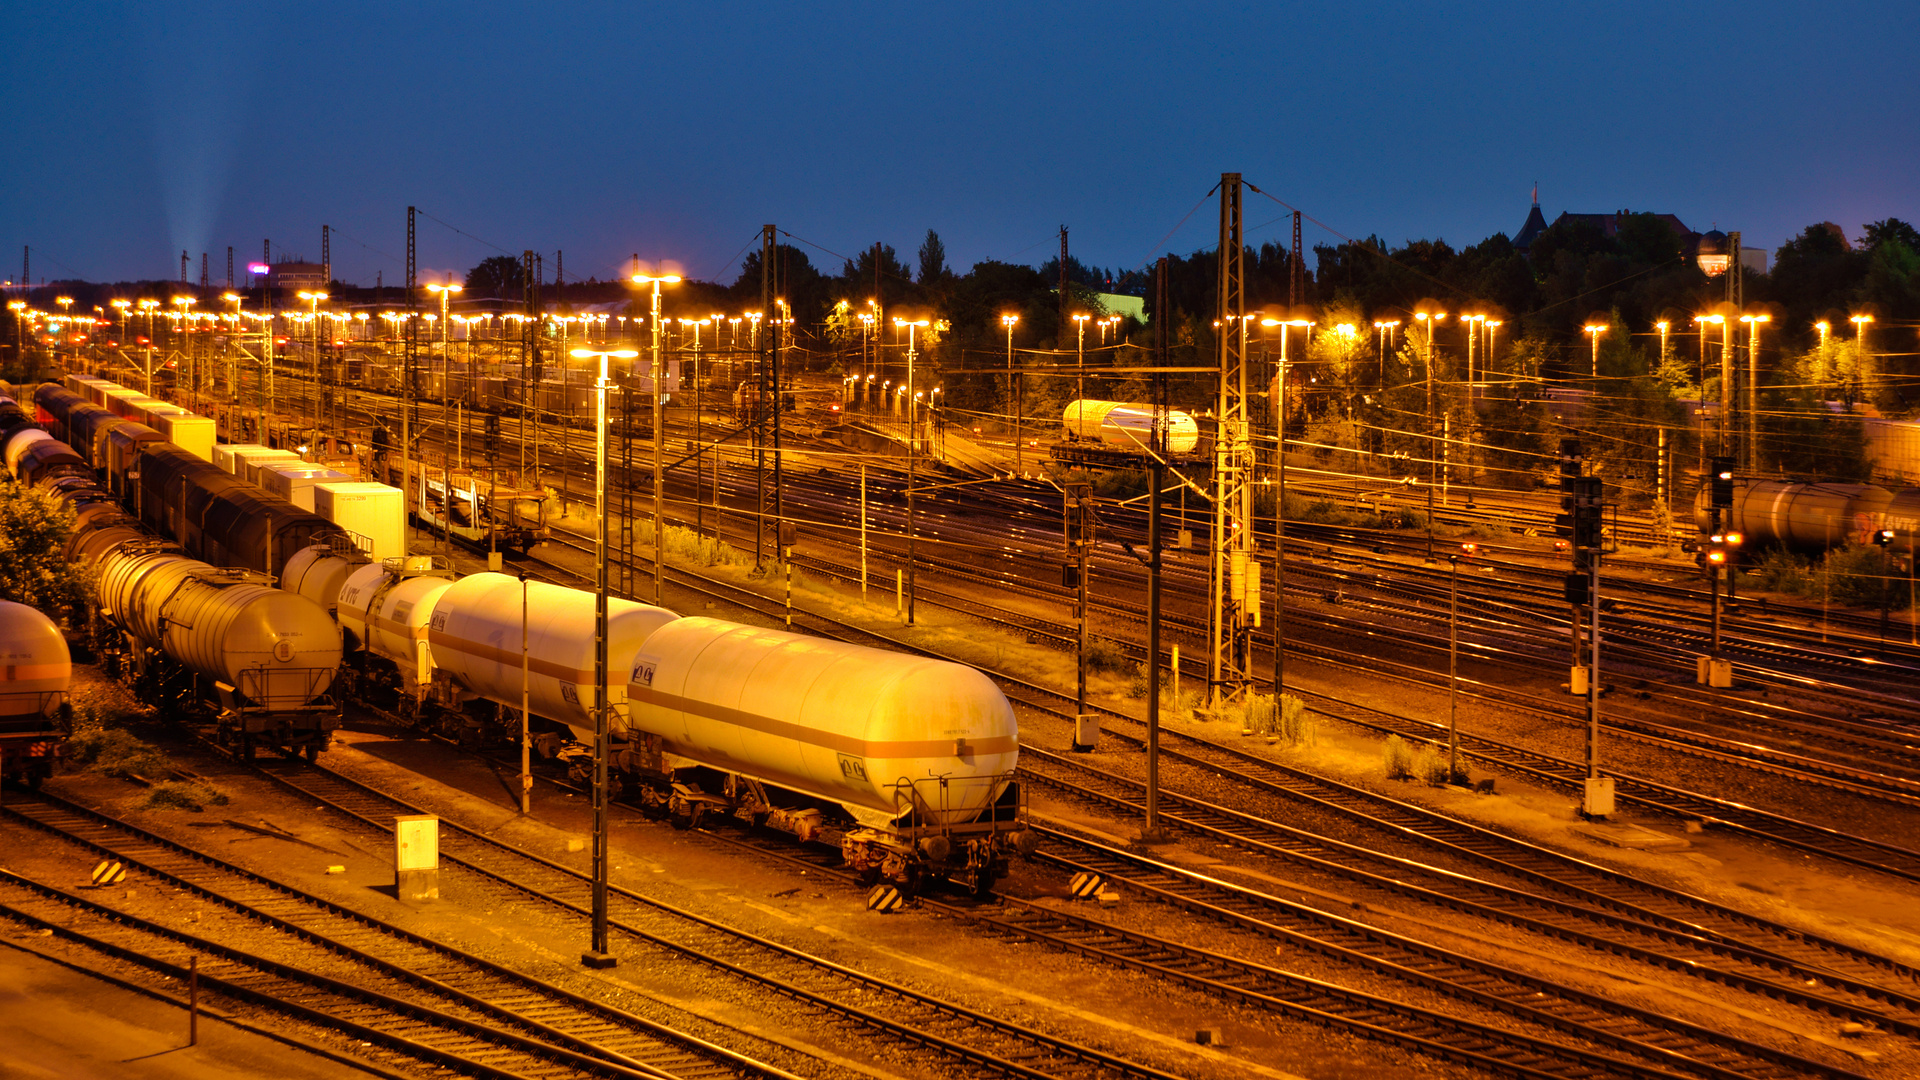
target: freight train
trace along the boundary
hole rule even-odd
[[[340,632],[325,609],[272,583],[292,553],[315,542],[352,551],[341,529],[237,479],[161,438],[152,429],[85,402],[55,384],[44,384],[34,394],[45,419],[81,436],[85,452],[30,424],[9,430],[0,449],[14,480],[48,490],[76,515],[66,555],[93,573],[97,600],[91,614],[93,643],[143,698],[178,716],[204,715],[213,721],[213,735],[250,759],[260,746],[316,758],[339,723],[340,707],[330,690],[341,661]]]
[[[299,545],[297,509],[223,472],[226,484],[179,459],[190,455],[133,427],[105,433],[128,449],[90,461],[62,442],[58,448],[82,463],[82,473],[46,472],[40,481],[76,510],[73,557],[99,568],[100,612],[139,662],[177,676],[237,734],[246,752],[261,738],[313,758],[326,741],[325,720],[303,741],[287,726],[267,732],[249,718],[331,707],[330,690],[464,742],[518,741],[523,693],[545,753],[575,760],[594,726],[594,594],[494,572],[456,578],[444,561],[426,555],[371,561],[337,535],[313,529]],[[686,828],[710,813],[737,814],[812,841],[835,843],[861,874],[913,888],[936,876],[984,892],[1033,841],[1016,772],[1018,721],[997,686],[966,666],[708,619],[615,599],[610,610],[608,706],[615,747],[610,765],[643,806]],[[49,383],[36,394],[49,419],[75,426],[94,419],[71,393]],[[142,512],[138,522],[121,512],[86,467],[92,466]],[[220,553],[242,569],[221,569],[190,558],[193,550]],[[258,509],[245,520],[226,511],[248,500]],[[162,503],[170,484],[188,494]]]
[[[1723,512],[1718,528],[1742,533],[1748,546],[1781,547],[1807,552],[1822,552],[1832,547],[1870,543],[1877,531],[1892,530],[1892,549],[1910,554],[1920,529],[1920,488],[1889,489],[1873,484],[1799,482],[1735,477],[1733,507]],[[1714,530],[1710,486],[1702,488],[1695,500],[1694,521],[1703,534]]]

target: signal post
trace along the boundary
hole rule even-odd
[[[1712,463],[1710,497],[1714,528],[1700,555],[1700,564],[1709,579],[1712,609],[1710,649],[1708,654],[1696,658],[1696,683],[1716,689],[1728,689],[1732,687],[1731,661],[1722,656],[1721,639],[1723,606],[1720,585],[1722,570],[1731,565],[1743,540],[1740,532],[1723,529],[1724,519],[1734,504],[1733,459],[1729,457],[1715,457]]]
[[[1599,775],[1600,685],[1599,561],[1604,552],[1603,521],[1604,491],[1602,478],[1580,475],[1582,458],[1577,440],[1563,440],[1561,451],[1562,514],[1555,519],[1558,534],[1571,542],[1572,567],[1565,580],[1565,596],[1571,607],[1574,642],[1574,661],[1570,674],[1570,692],[1586,697],[1588,732],[1581,815],[1588,818],[1607,817],[1615,812],[1615,779]],[[1582,664],[1580,642],[1582,614],[1587,625],[1586,662]]]

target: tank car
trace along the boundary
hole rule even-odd
[[[982,673],[963,665],[696,616],[667,623],[648,636],[628,670],[625,759],[632,771],[651,780],[645,796],[687,827],[706,809],[744,813],[810,840],[838,841],[847,860],[870,879],[884,877],[913,888],[923,874],[936,874],[983,891],[1006,872],[1008,854],[1030,844],[1014,776],[1019,751],[1017,721],[1003,694]]]
[[[522,697],[524,651],[530,712],[564,726],[584,742],[594,738],[593,700],[595,692],[595,596],[591,593],[489,572],[466,576],[436,596],[427,632],[432,662],[452,684],[442,698],[447,705],[484,701],[509,710],[518,710]],[[614,734],[623,736],[626,681],[620,675],[651,634],[680,616],[665,609],[614,598],[609,600],[609,704],[614,707]]]
[[[1899,494],[1874,484],[1814,483],[1736,478],[1732,507],[1723,512],[1720,529],[1742,532],[1749,547],[1782,547],[1805,552],[1822,552],[1831,547],[1869,543],[1877,530],[1889,528],[1896,530],[1895,547],[1903,551],[1911,546],[1920,512],[1920,489],[1903,489]],[[1695,523],[1704,534],[1714,528],[1710,487],[1703,487],[1695,497]]]
[[[1154,405],[1091,400],[1080,400],[1069,403],[1064,411],[1063,420],[1070,439],[1097,443],[1113,449],[1144,455],[1150,446],[1155,422]],[[1188,413],[1177,410],[1168,410],[1165,423],[1165,452],[1172,455],[1192,454],[1199,446],[1201,433],[1198,421]]]
[[[261,744],[315,759],[339,724],[339,707],[330,692],[342,655],[339,629],[323,609],[306,598],[270,586],[263,575],[245,570],[220,568],[146,543],[123,541],[110,546],[98,557],[98,616],[122,635],[127,674],[163,707],[207,709],[217,722],[217,737],[236,746],[248,760]]]
[[[92,469],[72,448],[39,428],[23,427],[15,430],[5,441],[3,453],[9,475],[21,483],[39,485],[70,477],[93,479]]]
[[[354,701],[393,713],[396,720],[467,742],[479,737],[485,718],[472,716],[444,675],[438,678],[427,630],[438,598],[454,585],[454,574],[444,557],[410,556],[356,566],[337,593],[337,608],[347,660],[342,672]]]
[[[72,672],[71,655],[64,637],[51,619],[28,605],[0,599],[0,776],[36,788],[49,776],[63,753],[71,719],[68,698]]]

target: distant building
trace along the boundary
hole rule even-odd
[[[1621,223],[1632,211],[1622,209],[1612,213],[1582,213],[1562,212],[1549,227],[1540,209],[1536,184],[1528,217],[1514,240],[1514,246],[1525,255],[1540,233],[1564,223],[1584,223],[1592,225],[1606,238],[1616,237]],[[1690,229],[1673,213],[1655,213],[1655,217],[1667,225],[1681,242],[1683,252],[1689,260],[1694,256],[1701,234]],[[1769,257],[1766,249],[1747,246],[1743,243],[1740,255],[1742,267],[1749,273],[1768,273]]]
[[[326,268],[323,264],[304,262],[285,262],[271,264],[268,283],[270,287],[278,289],[307,290],[321,290],[328,287]]]

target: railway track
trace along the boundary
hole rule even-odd
[[[11,800],[3,810],[9,816],[122,865],[144,882],[192,896],[197,910],[190,918],[221,935],[222,944],[257,939],[273,950],[301,953],[310,969],[343,986],[359,985],[388,998],[460,1020],[444,1030],[453,1046],[470,1037],[474,1025],[510,1033],[528,1048],[559,1051],[565,1060],[593,1059],[612,1067],[615,1074],[691,1080],[747,1076],[791,1080],[793,1074],[701,1038],[522,973],[301,890],[127,822],[43,792],[27,800]],[[292,973],[301,966],[281,965]]]
[[[1135,1077],[1170,1080],[1170,1073],[991,1016],[748,933],[625,888],[609,887],[609,924],[622,951],[693,963],[803,1006],[814,1015],[911,1058],[937,1057],[945,1069],[978,1076],[1041,1078]],[[588,874],[489,838],[442,817],[440,839],[442,864],[459,868],[475,895],[506,902],[536,901],[569,918],[589,914],[591,883]],[[327,769],[308,768],[262,769],[289,790],[327,806],[378,833],[390,836],[395,816],[418,809]]]
[[[1634,777],[1615,775],[1622,783],[1621,796],[1662,812],[1739,830],[1760,839],[1870,867],[1898,876],[1920,881],[1920,856],[1896,845],[1888,845]],[[1723,921],[1719,936],[1732,942],[1756,928],[1780,943],[1794,963],[1816,972],[1840,963],[1842,977],[1864,979],[1875,970],[1900,982],[1913,982],[1920,974],[1837,942],[1824,942],[1819,950],[1805,951],[1808,935],[1714,905],[1695,910],[1697,899],[1670,892],[1649,913],[1692,932],[1704,911]],[[1396,831],[1422,835],[1452,833],[1447,842],[1470,850],[1473,844],[1492,844],[1514,851],[1529,847],[1498,834],[1295,770],[1289,770],[1296,793],[1318,784],[1321,798],[1360,818],[1373,818],[1367,807],[1390,805],[1393,814],[1419,818],[1393,824]],[[1491,765],[1511,767],[1547,782],[1573,787],[1585,771],[1582,764],[1477,738],[1462,739],[1468,753]],[[1318,705],[1329,717],[1429,739],[1434,726],[1341,700],[1322,697]],[[1069,694],[989,671],[1014,698],[1057,717],[1065,717],[1052,703],[1072,700]],[[1211,765],[1231,775],[1281,771],[1266,758],[1191,739],[1222,758]],[[839,637],[850,633],[884,647],[926,652],[891,637],[819,615],[806,615],[803,620]],[[766,604],[758,593],[701,578],[696,586],[730,603]],[[1606,871],[1608,890],[1630,885],[1637,890],[1660,892],[1624,875]],[[1105,708],[1096,710],[1132,727],[1145,728],[1137,719]],[[1529,858],[1575,862],[1539,849],[1530,849]],[[1162,730],[1163,749],[1172,741],[1187,742],[1189,737]],[[1129,741],[1141,746],[1144,736],[1128,735]],[[1471,845],[1462,841],[1462,833],[1472,834]],[[676,571],[685,580],[698,576]]]
[[[1264,758],[1162,733],[1164,755],[1170,741],[1200,744],[1218,756],[1204,759],[1187,755],[1194,766],[1228,777],[1282,776],[1286,785],[1266,779],[1267,793],[1306,798],[1395,835],[1416,837],[1520,880],[1525,888],[1506,890],[1494,900],[1435,891],[1433,901],[1502,921],[1516,919],[1516,910],[1536,909],[1520,920],[1539,932],[1716,981],[1824,1013],[1901,1030],[1920,1031],[1920,999],[1914,998],[1916,973],[1870,952],[1830,941],[1554,853],[1411,806],[1273,765]],[[1014,699],[1063,719],[1065,714],[1050,704],[1068,695],[997,676]],[[1207,831],[1209,838],[1247,845],[1246,828],[1278,828],[1267,821]],[[1143,794],[1132,790],[1100,800],[1129,815],[1140,813]],[[869,631],[834,623],[836,637],[853,633],[901,648],[913,648]],[[1028,775],[1045,780],[1030,764],[1038,757],[1065,762],[1028,746],[1024,753]],[[1284,855],[1287,849],[1263,840],[1250,846]],[[1457,889],[1458,875],[1436,873],[1436,880]],[[1397,886],[1374,871],[1366,871],[1391,892]],[[1639,942],[1650,939],[1673,952],[1660,952]],[[1138,787],[1103,774],[1105,782]],[[1809,982],[1822,992],[1806,992]]]
[[[1507,885],[1292,828],[1265,817],[1162,787],[1162,817],[1194,837],[1260,854],[1397,898],[1410,899],[1735,988],[1817,1012],[1909,1036],[1920,1035],[1920,1000],[1887,969],[1888,961],[1866,954],[1853,958],[1802,947],[1796,957],[1790,941],[1751,945],[1716,930],[1711,920],[1662,915],[1640,898],[1628,899],[1558,881],[1513,860],[1504,861],[1466,847],[1450,850],[1522,885]],[[1144,808],[1144,784],[1051,755],[1022,767],[1025,774],[1066,797],[1136,819]]]
[[[1607,1075],[1787,1078],[1809,1076],[1854,1080],[1856,1072],[1667,1017],[1333,916],[1047,829],[1044,859],[1065,871],[1092,870],[1148,898],[1265,939],[1314,950],[1383,977],[1452,999],[1473,1017],[1451,1015],[1294,973],[1226,953],[1128,929],[1072,910],[996,894],[989,903],[954,902],[923,895],[916,903],[931,913],[967,922],[991,934],[1022,940],[1173,982],[1253,1008],[1346,1030],[1463,1064],[1509,1073],[1547,1071],[1554,1076],[1599,1070]],[[798,868],[814,879],[835,878],[853,894],[862,883],[840,867],[838,853],[816,846],[799,847],[790,836],[740,827],[697,826],[695,831],[721,844]],[[1558,1037],[1619,1052],[1618,1059],[1553,1041]],[[545,776],[555,788],[579,794],[580,789]]]

